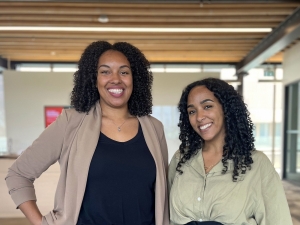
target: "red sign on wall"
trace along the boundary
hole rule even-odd
[[[67,107],[59,106],[45,106],[44,110],[45,112],[45,127],[48,127],[51,123],[55,121],[56,119],[61,113],[64,108],[68,108]]]

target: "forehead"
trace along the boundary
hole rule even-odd
[[[129,62],[124,54],[118,51],[114,50],[107,50],[109,51],[105,51],[99,58],[99,64],[111,62],[111,63],[116,62],[122,63],[128,65],[129,65]]]
[[[213,100],[214,102],[218,102],[217,98],[214,96],[213,92],[212,92],[204,86],[203,85],[201,86],[197,86],[191,89],[191,90],[188,96],[188,103],[196,102],[200,102],[201,101],[207,99]]]

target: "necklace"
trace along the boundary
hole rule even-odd
[[[127,119],[119,126],[112,120],[111,120],[114,124],[115,125],[116,125],[119,133],[121,130],[121,128],[123,125],[127,120]]]
[[[204,165],[205,173],[208,173],[210,170],[212,168],[219,163],[219,161],[217,162],[216,163],[211,165],[212,166],[205,166],[205,163]]]

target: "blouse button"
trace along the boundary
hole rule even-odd
[[[202,222],[203,221],[200,217],[199,221]]]
[[[202,199],[199,197],[196,199],[199,201]]]

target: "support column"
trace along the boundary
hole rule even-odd
[[[236,74],[238,78],[239,85],[237,87],[237,91],[242,97],[243,95],[243,90],[244,80],[244,76],[248,75],[248,73],[243,71],[241,72]]]

